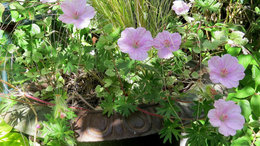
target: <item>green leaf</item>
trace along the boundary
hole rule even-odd
[[[120,34],[120,28],[117,28],[109,35],[113,38],[117,38]]]
[[[166,143],[168,140],[171,144],[172,142],[172,137],[174,136],[172,136],[173,134],[178,141],[179,137],[181,137],[180,132],[181,131],[177,128],[181,125],[179,125],[177,120],[176,120],[172,123],[171,121],[167,120],[164,121],[164,125],[163,127],[159,133],[160,134],[160,138],[163,138],[163,143]]]
[[[99,85],[97,85],[95,89],[95,92],[99,93],[103,91],[105,89]]]
[[[229,93],[226,100],[232,100],[234,101],[239,100],[235,98],[236,94],[237,93]]]
[[[110,60],[105,60],[104,65],[108,68],[113,68],[113,62]]]
[[[36,35],[41,33],[40,27],[36,24],[32,24],[31,27],[31,35]]]
[[[208,50],[213,50],[217,48],[220,43],[216,42],[217,41],[210,42],[209,40],[205,40],[202,45],[203,49],[205,50],[210,49]]]
[[[253,59],[251,55],[239,55],[238,58],[239,64],[242,64],[245,69],[246,69],[249,64],[250,64]]]
[[[12,127],[5,122],[1,117],[0,120],[0,138],[4,137],[5,135],[9,133],[12,129]]]
[[[258,66],[253,65],[252,70],[252,78],[254,79],[255,83],[255,87],[259,87],[257,86],[260,85],[260,70],[256,67]]]
[[[13,2],[12,5],[15,6],[16,9],[20,11],[25,11],[26,10],[21,4],[17,2]]]
[[[260,14],[260,9],[257,7],[255,7],[255,12],[258,14]]]
[[[0,139],[0,145],[3,146],[28,146],[29,144],[29,142],[27,138],[21,134],[16,132],[13,132],[9,133],[4,137]]]
[[[196,72],[194,72],[191,74],[193,78],[198,78],[199,76],[200,75]]]
[[[202,51],[200,47],[194,47],[192,48],[195,53],[200,53]]]
[[[38,62],[39,62],[39,60],[43,58],[42,54],[38,52],[34,52],[32,56],[33,61]]]
[[[3,22],[2,19],[3,12],[5,11],[5,8],[3,4],[1,2],[0,5],[0,22]]]
[[[112,33],[113,29],[113,25],[112,24],[108,24],[103,27],[104,32],[108,34]]]
[[[115,107],[112,96],[108,96],[107,98],[106,96],[105,102],[104,100],[101,104],[102,109],[103,107],[103,114],[108,114],[108,118],[109,117],[114,113],[114,107]]]
[[[248,39],[247,38],[243,38],[245,34],[243,32],[239,31],[233,31],[230,36],[230,39],[235,43],[233,44],[240,46],[238,45],[242,45],[242,46],[247,44],[248,43]]]
[[[46,74],[50,73],[50,71],[48,69],[44,68],[41,70],[41,74],[43,75],[47,75]]]
[[[250,104],[248,100],[240,100],[238,103],[238,105],[240,105],[242,111],[242,115],[244,116],[247,121],[249,121],[249,117],[251,114],[251,109]]]
[[[223,30],[224,31],[215,31],[213,34],[214,39],[219,41],[223,42],[223,43],[227,41],[228,39],[227,33]]]
[[[12,20],[16,22],[19,17],[19,13],[17,11],[13,10],[11,11],[9,12],[11,12],[11,16]],[[8,6],[12,9],[16,9],[16,7],[12,4],[11,4]]]
[[[233,55],[231,56],[236,56],[240,53],[241,49],[242,48],[236,47],[232,47],[228,44],[226,44],[225,47],[226,51],[227,49],[228,54]]]
[[[134,100],[129,98],[127,100],[126,97],[122,96],[119,96],[117,101],[116,99],[115,102],[116,106],[115,104],[116,109],[115,110],[124,116],[128,117],[131,113],[135,112],[137,109],[135,108],[138,106],[134,104]]]
[[[110,79],[104,79],[105,84],[104,87],[108,87],[114,82]]]
[[[110,69],[106,70],[105,74],[111,77],[115,76],[115,71],[114,73],[113,69]]]
[[[250,146],[250,138],[245,136],[241,137],[237,139],[232,142],[231,146]]]
[[[249,123],[249,127],[250,126],[254,128],[259,128],[260,126],[260,121],[253,121]]]
[[[247,86],[242,89],[237,91],[236,96],[238,98],[245,98],[254,94],[255,92],[255,91],[252,87],[248,86]]]
[[[253,95],[250,101],[251,108],[253,113],[256,117],[260,117],[260,95]]]
[[[257,138],[255,142],[255,146],[260,146],[260,138]]]
[[[46,91],[53,91],[53,87],[52,86],[48,86],[46,89]]]
[[[13,44],[9,44],[7,48],[7,49],[9,53],[13,53],[19,49]]]

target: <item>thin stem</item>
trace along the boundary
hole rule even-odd
[[[122,90],[125,96],[127,96],[127,95],[124,89],[123,84],[120,77],[118,70],[116,66],[116,64],[115,60],[111,51],[110,50],[110,54],[112,58],[114,66],[118,80],[120,83],[121,90]]]
[[[186,130],[183,128],[184,126],[184,124],[183,124],[181,119],[175,110],[170,101],[170,97],[167,98],[169,104],[171,108],[174,112],[177,118],[178,120],[179,118],[180,123],[181,123],[183,129]]]

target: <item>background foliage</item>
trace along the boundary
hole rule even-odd
[[[93,82],[85,83],[94,90],[100,106],[106,115],[111,116],[114,112],[118,112],[125,116],[129,116],[132,112],[136,111],[139,104],[161,104],[156,113],[164,117],[164,127],[160,133],[164,142],[172,141],[172,137],[181,138],[180,132],[186,132],[189,145],[259,145],[260,87],[260,37],[258,32],[260,28],[260,17],[259,2],[248,0],[195,0],[188,14],[194,19],[190,23],[187,16],[177,16],[171,8],[173,0],[90,0],[89,3],[97,10],[97,15],[88,29],[77,30],[71,25],[66,25],[57,19],[62,12],[58,4],[43,4],[35,0],[26,0],[22,3],[15,1],[3,1],[0,5],[0,47],[0,68],[8,73],[10,83],[25,91],[28,83],[33,82],[38,85],[46,85],[34,92],[34,96],[57,104],[52,115],[47,115],[48,122],[44,123],[43,132],[49,135],[43,140],[46,144],[56,143],[61,144],[66,143],[74,145],[73,134],[68,121],[74,117],[73,113],[67,114],[65,119],[54,120],[63,112],[69,111],[66,104],[69,99],[67,95],[70,91],[66,86],[68,81],[66,77],[74,75],[79,78],[81,72],[85,73],[91,77]],[[152,49],[149,53],[149,59],[142,62],[131,60],[128,55],[121,52],[116,44],[121,31],[128,27],[144,27],[151,32],[154,37],[159,32],[166,30],[173,32],[179,32],[182,36],[182,42],[181,49],[174,53],[174,57],[168,60],[163,60],[156,57],[156,50]],[[227,53],[238,58],[240,64],[244,66],[246,75],[238,87],[221,93],[217,91],[217,95],[211,93],[214,86],[205,81],[205,67],[209,58],[216,55],[220,56]],[[208,111],[213,108],[213,101],[223,97],[236,102],[241,108],[246,121],[245,127],[233,137],[224,137],[218,133],[216,129],[210,126],[208,118],[199,118],[203,115],[207,115]],[[195,92],[200,99],[194,102],[194,119],[190,120],[190,124],[184,125],[178,114],[180,110],[177,105],[177,101]],[[16,104],[16,100],[4,99],[1,103],[2,112],[11,105]],[[10,131],[5,133],[10,133],[7,139],[24,138],[20,133]],[[21,99],[17,95],[12,99]]]

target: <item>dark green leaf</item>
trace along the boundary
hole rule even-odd
[[[251,116],[251,109],[250,104],[248,100],[241,100],[237,103],[240,105],[242,112],[242,114],[248,122],[249,119],[250,114]]]
[[[245,136],[241,137],[237,139],[232,142],[231,146],[250,146],[250,138]]]
[[[260,70],[256,67],[258,66],[253,65],[252,70],[252,78],[253,78],[255,82],[255,86],[256,88],[259,84],[260,86]]]
[[[256,116],[256,117],[260,117],[260,95],[253,95],[250,101],[250,103],[252,111]]]
[[[104,73],[107,75],[111,77],[115,76],[115,71],[113,69],[109,69]]]
[[[249,64],[250,64],[252,60],[252,56],[250,55],[240,55],[238,56],[239,64],[242,64],[245,69],[246,69]]]
[[[241,98],[245,98],[254,94],[255,92],[255,91],[252,87],[248,86],[247,86],[242,89],[237,91],[236,96],[234,97]]]
[[[242,48],[236,47],[231,47],[230,45],[226,44],[225,47],[226,51],[227,49],[228,54],[233,55],[231,56],[236,56],[240,53],[241,49]]]

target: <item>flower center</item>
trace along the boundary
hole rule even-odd
[[[178,10],[180,12],[184,10],[184,8],[183,7],[179,7]]]
[[[77,20],[78,18],[79,20],[79,15],[77,11],[76,11],[73,16],[73,18]]]
[[[137,49],[138,47],[139,49],[139,44],[140,46],[139,41],[135,41],[133,45],[133,48]]]
[[[168,40],[164,40],[164,46],[167,48],[171,47],[170,46],[170,41]]]
[[[224,68],[223,70],[222,68],[220,75],[221,73],[221,77],[226,77],[228,73],[228,72],[226,68]]]
[[[220,119],[222,122],[226,120],[228,117],[226,114],[222,114],[220,117]]]

